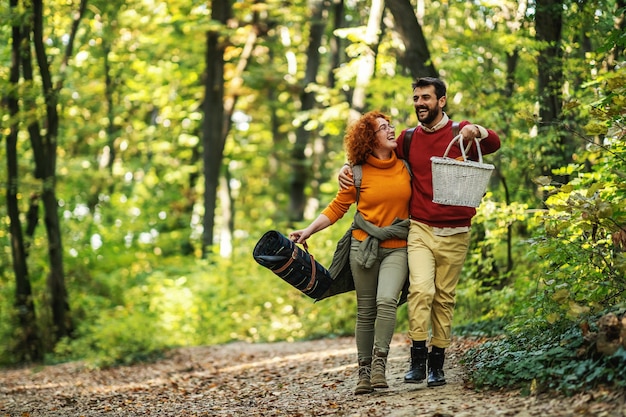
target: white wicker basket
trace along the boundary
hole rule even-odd
[[[491,174],[495,167],[490,164],[483,163],[482,152],[480,148],[479,141],[475,138],[479,158],[478,162],[467,160],[466,151],[463,145],[463,136],[459,134],[451,141],[442,157],[431,157],[432,165],[433,202],[448,205],[478,207],[485,193]],[[463,160],[456,160],[447,156],[451,147],[455,142],[459,142]]]

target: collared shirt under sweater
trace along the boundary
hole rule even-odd
[[[449,228],[470,227],[472,218],[476,213],[476,209],[471,207],[455,206],[439,204],[432,201],[433,196],[432,175],[432,163],[430,159],[433,156],[443,156],[448,145],[453,138],[452,127],[452,121],[450,120],[444,126],[432,132],[428,132],[419,125],[414,131],[408,158],[413,174],[412,181],[412,192],[409,211],[411,219],[421,222],[435,228]],[[500,148],[500,138],[494,131],[486,129],[488,135],[480,141],[482,155],[493,153]],[[403,152],[404,130],[398,138],[398,145],[396,151],[401,158],[405,158]],[[448,156],[454,159],[462,155],[459,146],[452,146]],[[469,159],[476,160],[478,156],[475,146],[471,146],[468,156]],[[459,130],[471,122],[463,120],[459,125]]]

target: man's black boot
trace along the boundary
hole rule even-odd
[[[411,360],[410,367],[409,371],[405,374],[404,381],[406,383],[419,383],[423,381],[426,377],[426,365],[428,354],[427,347],[411,347]]]
[[[441,386],[446,384],[443,368],[445,356],[443,349],[439,350],[432,349],[428,356],[428,373],[427,386],[430,387]]]

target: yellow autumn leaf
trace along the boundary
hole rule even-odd
[[[553,324],[559,320],[560,316],[558,313],[551,313],[547,315],[546,319],[549,324]]]
[[[531,382],[530,388],[530,392],[533,396],[534,395],[537,393],[537,389],[538,387],[536,379],[533,379]]]
[[[570,319],[575,319],[579,317],[581,315],[589,312],[590,308],[586,306],[582,306],[574,301],[570,301],[569,303],[569,307],[567,313],[567,317]]]
[[[554,251],[554,249],[550,247],[539,247],[537,250],[537,254],[542,257]]]
[[[558,290],[551,296],[553,300],[558,303],[562,303],[566,300],[567,300],[570,294],[568,289],[564,288],[562,288]]]
[[[584,126],[585,132],[589,135],[601,135],[606,134],[607,130],[607,124],[604,122],[600,122],[596,120],[593,120]]]
[[[532,181],[537,184],[543,186],[547,186],[551,184],[552,180],[552,178],[548,176],[538,176],[540,177],[533,178]]]
[[[611,204],[603,201],[597,204],[597,212],[598,218],[608,218],[612,217],[613,213],[613,210]]]

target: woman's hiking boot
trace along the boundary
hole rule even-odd
[[[406,383],[419,383],[423,381],[426,377],[426,364],[428,356],[428,351],[426,347],[411,347],[411,358],[410,367],[409,371],[405,374],[404,381]]]
[[[374,390],[371,384],[371,359],[369,360],[359,360],[358,377],[358,382],[354,394],[358,395],[370,393]]]
[[[445,356],[444,350],[436,351],[434,350],[429,353],[428,360],[428,375],[427,386],[430,387],[441,386],[446,384],[443,368]]]
[[[385,376],[386,370],[387,357],[388,353],[374,349],[374,355],[371,366],[371,384],[372,388],[388,388],[388,384]]]

